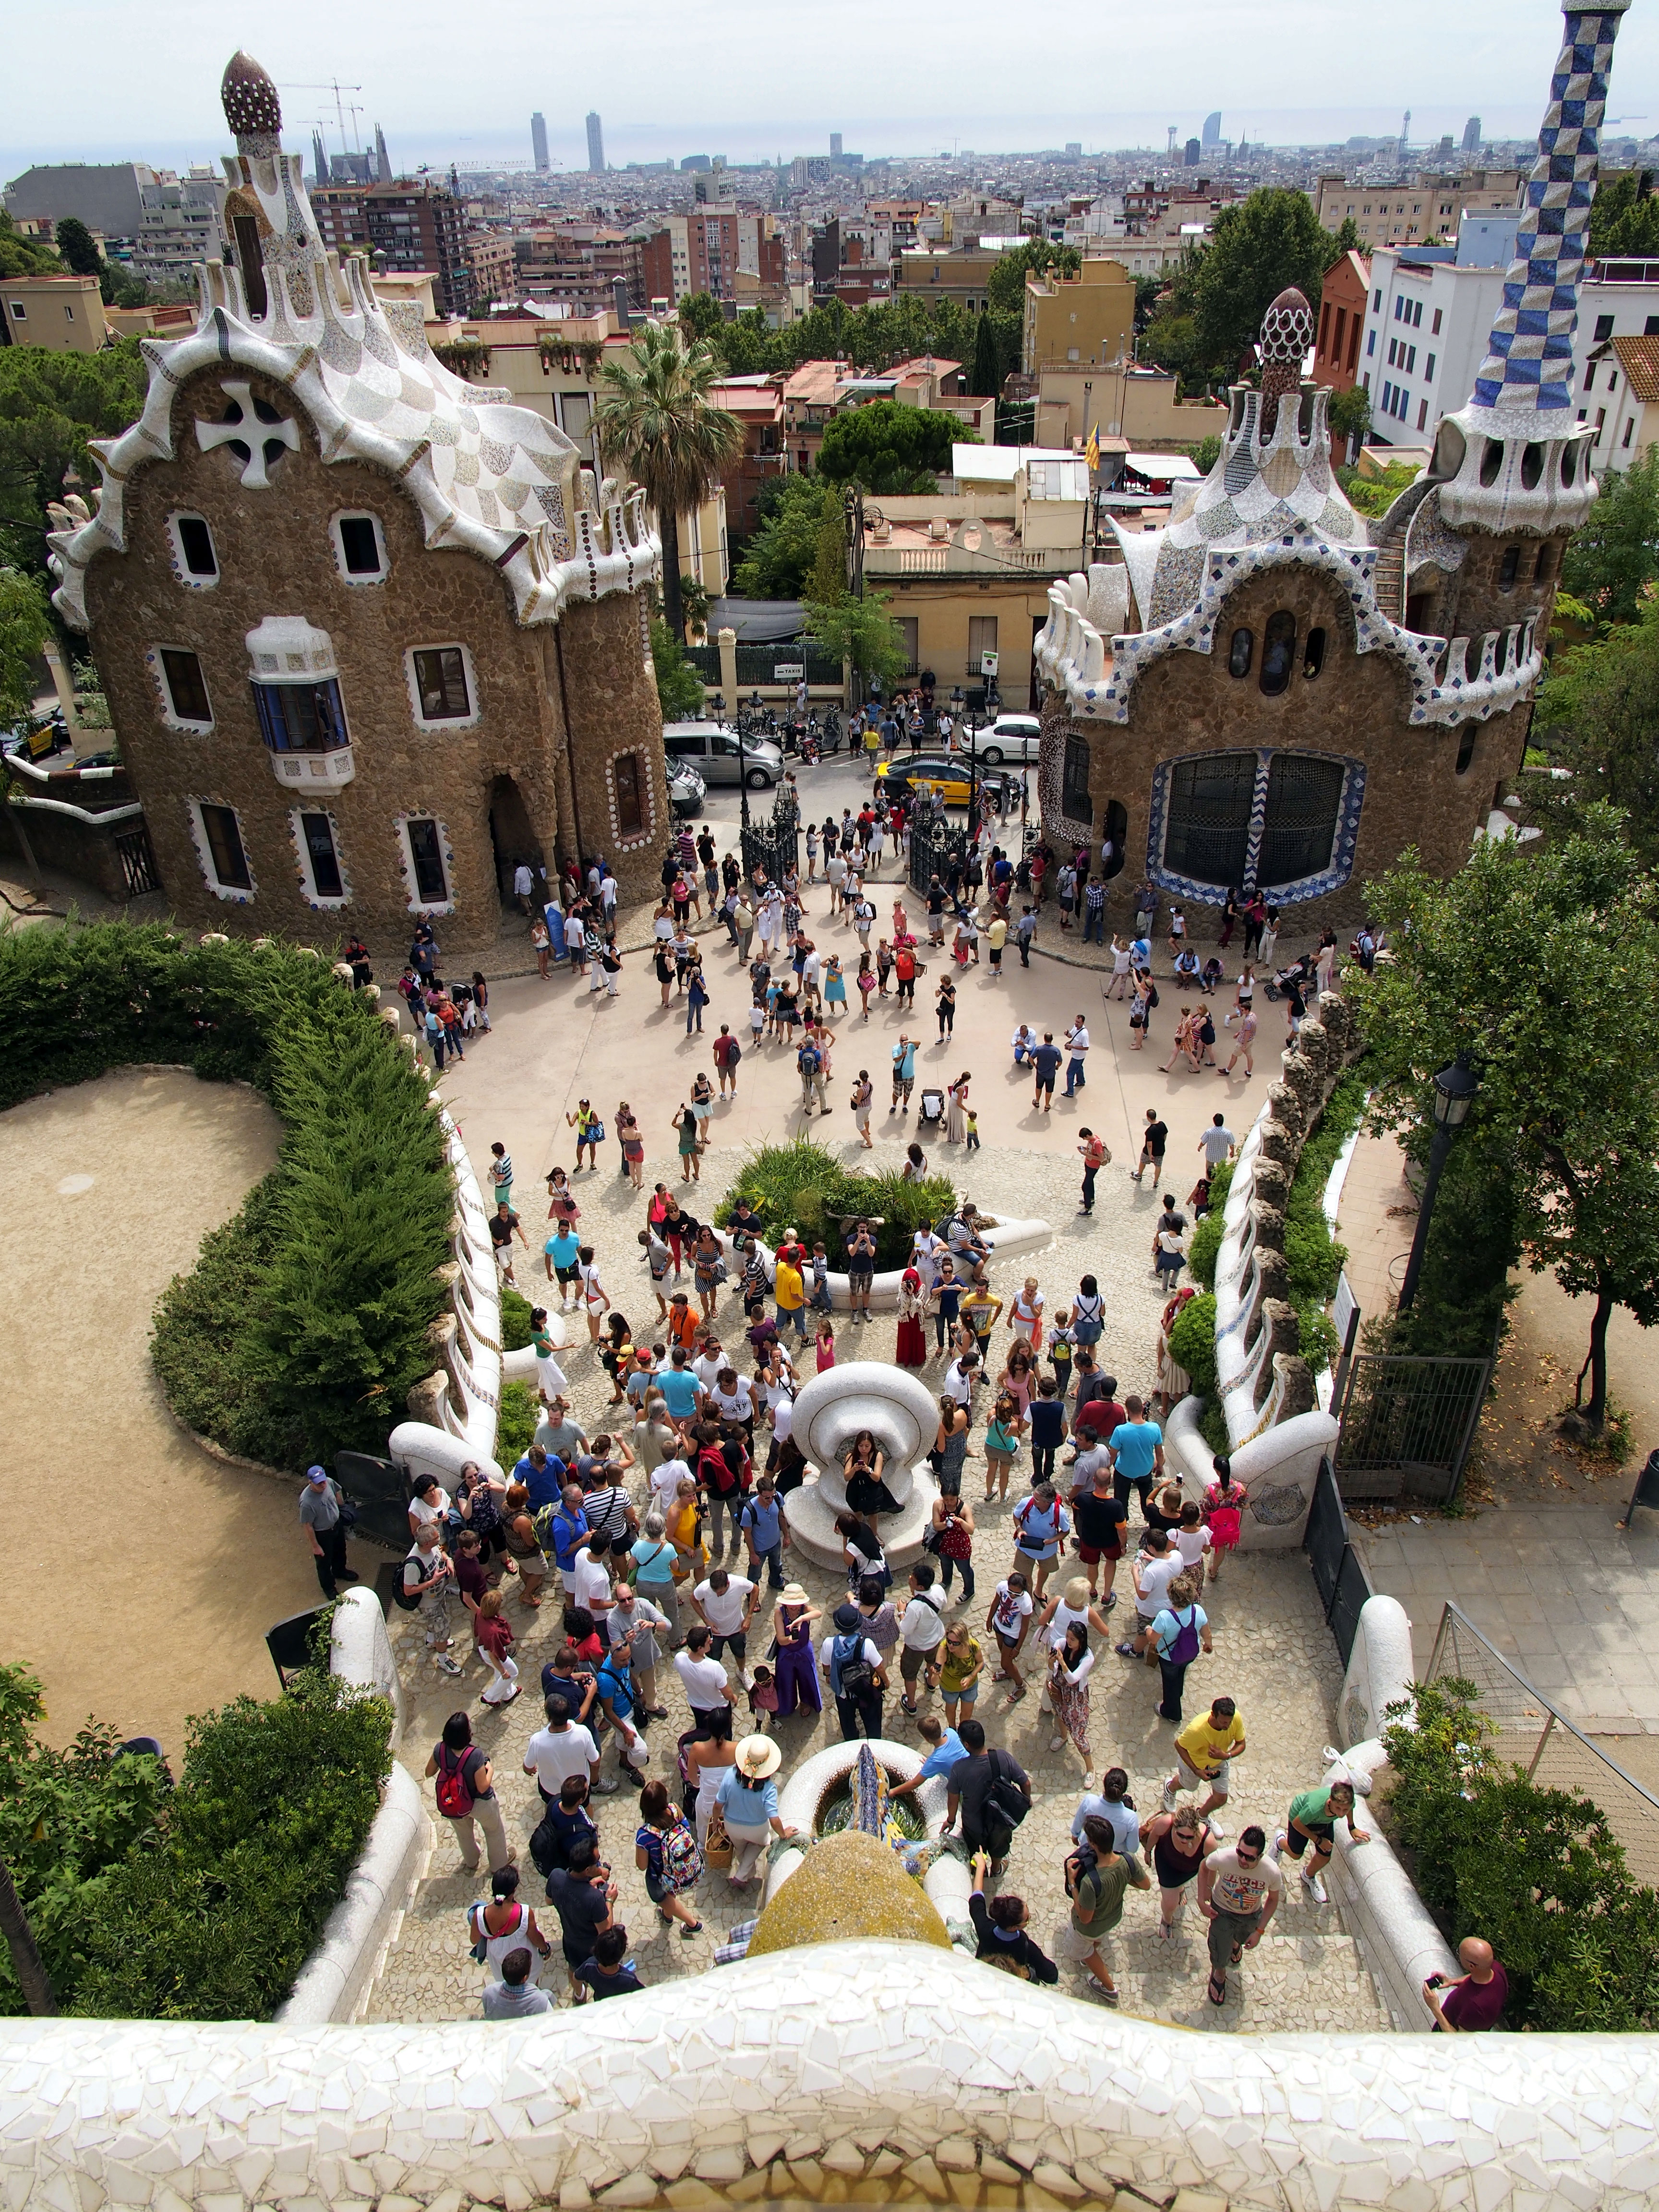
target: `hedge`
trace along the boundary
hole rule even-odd
[[[289,1994],[365,1844],[391,1765],[391,1709],[382,1698],[362,1697],[316,1668],[292,1675],[288,1694],[268,1705],[245,1697],[190,1723],[182,1778],[173,1789],[156,1759],[121,1753],[112,1732],[88,1727],[66,1754],[52,1751],[33,1735],[41,1713],[38,1681],[21,1668],[0,1668],[0,1842],[49,1969],[61,2010],[83,2016],[198,2020],[268,2020]],[[0,1952],[0,2013],[15,2016],[26,2009],[6,1956]]]
[[[1176,1316],[1170,1331],[1169,1347],[1170,1358],[1188,1373],[1193,1393],[1208,1399],[1213,1397],[1217,1388],[1216,1300],[1212,1292],[1205,1291],[1188,1301]]]
[[[759,1148],[744,1163],[729,1196],[715,1210],[717,1224],[728,1225],[735,1200],[744,1199],[755,1209],[771,1243],[784,1228],[793,1225],[808,1247],[822,1240],[835,1269],[844,1263],[841,1218],[854,1213],[881,1218],[875,1231],[878,1269],[894,1269],[908,1264],[915,1231],[951,1215],[958,1204],[954,1186],[947,1176],[930,1176],[919,1183],[905,1182],[896,1170],[872,1175],[846,1167],[822,1146],[805,1137],[787,1144]]]
[[[0,1107],[123,1066],[183,1062],[205,1079],[244,1079],[266,1094],[285,1127],[279,1163],[231,1222],[206,1237],[197,1270],[172,1282],[158,1304],[152,1352],[162,1389],[181,1420],[227,1449],[281,1467],[299,1468],[345,1448],[380,1451],[411,1389],[433,1366],[427,1331],[446,1305],[436,1270],[447,1261],[455,1188],[425,1079],[364,996],[342,986],[325,962],[281,944],[194,943],[161,927],[113,925],[0,933],[0,982],[12,1043],[0,1069]]]
[[[1389,1707],[1383,1737],[1391,1766],[1382,1813],[1392,1839],[1408,1854],[1416,1887],[1452,1945],[1476,1934],[1492,1943],[1509,1977],[1506,2021],[1511,2028],[1622,2033],[1659,2029],[1659,1895],[1631,1881],[1624,1854],[1599,1806],[1579,1792],[1540,1787],[1491,1749],[1496,1729],[1478,1707],[1476,1685],[1459,1678],[1413,1686],[1408,1699]]]
[[[1368,1086],[1362,1069],[1343,1075],[1328,1098],[1316,1127],[1304,1141],[1286,1202],[1285,1253],[1289,1279],[1289,1300],[1298,1314],[1302,1354],[1316,1374],[1332,1364],[1340,1347],[1327,1308],[1336,1290],[1347,1249],[1332,1237],[1323,1211],[1324,1191],[1340,1152],[1361,1123]]]

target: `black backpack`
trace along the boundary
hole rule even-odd
[[[1011,1829],[1018,1828],[1030,1810],[1030,1801],[1019,1787],[1013,1776],[999,1760],[1006,1761],[1006,1754],[993,1748],[988,1755],[993,1767],[994,1778],[985,1802],[987,1814]]]

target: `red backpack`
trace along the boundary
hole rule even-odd
[[[441,1814],[452,1819],[467,1818],[473,1811],[475,1800],[465,1775],[466,1753],[463,1753],[453,1768],[449,1765],[450,1754],[447,1749],[441,1748],[435,1791],[436,1806]]]

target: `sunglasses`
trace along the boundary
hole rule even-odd
[[[1262,1855],[1258,1851],[1247,1853],[1243,1848],[1237,1848],[1236,1854],[1238,1863],[1242,1866],[1250,1866],[1259,1862]]]

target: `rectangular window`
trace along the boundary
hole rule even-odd
[[[203,803],[198,809],[204,835],[207,843],[216,888],[246,891],[252,890],[251,875],[234,810],[229,807]]]
[[[1595,388],[1595,364],[1593,359],[1586,366],[1582,389],[1586,392],[1591,391]]]
[[[1659,315],[1650,315],[1646,318],[1644,325],[1644,335],[1650,336],[1659,335]]]
[[[1598,345],[1606,342],[1613,336],[1615,317],[1610,313],[1598,316],[1595,320],[1594,331],[1594,340]]]
[[[641,756],[635,751],[620,755],[612,764],[618,830],[623,835],[638,833],[644,829],[646,814],[644,781],[645,773]]]
[[[1431,335],[1439,336],[1442,327],[1443,310],[1437,307],[1433,311]]]
[[[442,851],[437,824],[428,817],[409,818],[404,825],[415,878],[417,903],[428,906],[446,903],[449,896]]]
[[[374,576],[382,574],[384,566],[374,517],[363,514],[342,516],[337,524],[344,568],[349,576]]]
[[[1408,349],[1407,357],[1403,364],[1407,373],[1413,373],[1416,366],[1416,348],[1413,346]]]
[[[1090,788],[1090,745],[1086,738],[1069,733],[1065,739],[1061,802],[1061,812],[1066,822],[1092,825],[1093,808]]]
[[[1380,286],[1375,290],[1373,301],[1373,312],[1380,311],[1381,302],[1382,295]],[[1369,208],[1364,211],[1369,214]]]
[[[216,577],[218,570],[210,530],[206,521],[199,516],[180,515],[174,519],[180,555],[186,572],[191,575],[204,578]]]
[[[313,684],[257,684],[252,687],[263,739],[273,752],[319,752],[342,749],[349,740],[337,679]]]
[[[981,672],[982,655],[998,651],[998,619],[995,616],[985,617],[974,616],[969,618],[969,674],[976,675]]]
[[[1405,305],[1404,295],[1397,295],[1395,299],[1394,318],[1397,322],[1402,319]]]
[[[1630,447],[1635,425],[1635,418],[1632,416],[1626,421],[1623,437],[1620,442],[1622,447],[1626,448]]]
[[[905,651],[907,668],[910,670],[920,670],[919,618],[915,617],[900,617],[894,618],[896,627],[900,630]]]
[[[1425,375],[1427,381],[1432,381],[1435,373],[1437,356],[1431,351],[1426,357]]]
[[[1399,340],[1390,340],[1388,356],[1388,364],[1391,368],[1395,365],[1399,347]]]
[[[1374,327],[1368,332],[1366,350],[1368,358],[1375,356],[1377,332]]]
[[[160,656],[163,677],[172,713],[177,720],[210,725],[213,718],[209,697],[198,655],[186,650],[163,648]]]
[[[306,855],[315,894],[319,898],[337,899],[343,896],[343,881],[330,817],[323,813],[301,813],[300,820]]]
[[[27,320],[27,310],[23,302],[13,301],[10,304],[13,319],[16,321],[21,322]]]
[[[1423,318],[1424,301],[1420,300],[1415,302],[1413,319],[1413,327],[1420,327]]]
[[[1607,410],[1605,407],[1598,408],[1596,418],[1596,435],[1598,441],[1605,423]]]
[[[1417,427],[1419,432],[1425,428],[1428,403],[1426,398],[1419,403]]]
[[[471,710],[463,653],[459,647],[416,649],[412,656],[422,719],[430,721],[469,717]]]

